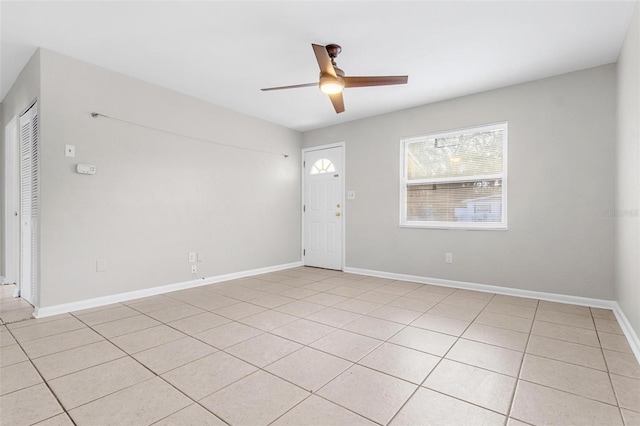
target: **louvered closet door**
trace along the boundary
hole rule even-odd
[[[37,282],[38,248],[38,221],[39,205],[38,142],[38,127],[37,104],[34,104],[29,110],[20,117],[20,164],[21,178],[20,182],[21,188],[21,202],[20,257],[20,296],[34,305],[35,286]]]

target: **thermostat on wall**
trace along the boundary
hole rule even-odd
[[[82,174],[94,175],[96,172],[96,167],[95,165],[87,164],[77,164],[76,169],[77,173]]]

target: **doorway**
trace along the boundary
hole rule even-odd
[[[342,270],[344,266],[344,143],[339,144],[303,149],[303,263],[307,266],[311,266],[329,269]]]

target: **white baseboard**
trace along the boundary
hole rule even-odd
[[[450,287],[528,298],[599,308],[610,309],[613,311],[637,359],[640,363],[640,339],[616,301],[575,296],[519,289],[466,282],[432,278],[402,274],[346,267],[343,271],[349,273],[379,277],[384,278]]]
[[[303,262],[294,262],[292,263],[272,266],[222,275],[203,278],[177,283],[117,294],[56,305],[43,307],[36,307],[34,313],[34,318],[41,318],[86,309],[97,307],[120,302],[172,292],[174,291],[198,287],[211,284],[273,272],[296,267],[303,266]]]

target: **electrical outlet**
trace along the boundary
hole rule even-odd
[[[453,262],[453,254],[449,252],[446,252],[445,255],[445,262],[449,264],[452,264]]]
[[[191,265],[191,274],[197,274],[197,265]]]
[[[193,263],[197,261],[197,253],[195,252],[190,252],[188,256],[188,261],[189,263]]]

